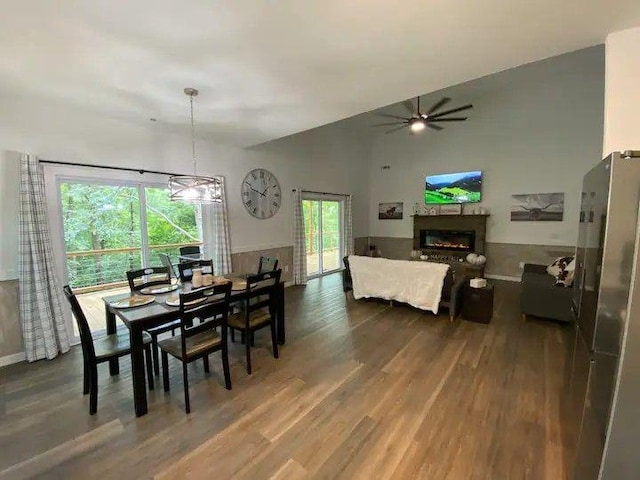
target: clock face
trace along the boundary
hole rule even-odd
[[[272,217],[279,210],[281,203],[281,188],[275,176],[269,171],[262,169],[254,169],[247,174],[243,181],[241,189],[242,200],[243,204],[249,213],[253,216],[260,219],[266,219]]]

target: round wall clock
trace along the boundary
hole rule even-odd
[[[281,204],[282,192],[277,179],[272,173],[264,169],[259,168],[251,171],[244,178],[241,189],[242,200],[243,204],[249,213],[256,218],[261,219],[266,219],[271,217],[276,214]]]

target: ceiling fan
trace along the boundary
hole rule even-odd
[[[417,109],[411,100],[407,100],[402,103],[412,116],[405,117],[389,114],[379,113],[375,114],[381,117],[396,119],[396,122],[389,122],[373,125],[371,127],[388,126],[399,126],[384,133],[390,133],[409,127],[412,133],[416,133],[421,131],[428,127],[438,131],[444,128],[438,122],[454,122],[465,121],[468,117],[447,117],[447,115],[473,108],[473,104],[470,104],[444,111],[437,112],[452,99],[444,97],[433,105],[425,112],[420,111],[420,97],[417,97]]]

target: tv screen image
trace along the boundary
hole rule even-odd
[[[442,204],[473,203],[480,202],[481,198],[482,171],[469,171],[459,173],[443,174],[426,176],[425,187],[425,204]]]

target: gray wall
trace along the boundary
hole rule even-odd
[[[428,174],[447,173],[474,169],[483,170],[483,197],[481,205],[489,211],[487,238],[489,253],[513,256],[519,245],[541,247],[525,247],[523,255],[532,259],[550,257],[546,252],[556,250],[564,251],[576,244],[580,188],[583,174],[601,159],[604,98],[604,47],[597,46],[534,63],[449,88],[423,97],[423,105],[429,105],[445,95],[452,98],[451,107],[471,103],[475,106],[468,114],[467,122],[446,124],[444,130],[439,132],[428,130],[421,135],[410,135],[406,130],[389,135],[381,134],[373,140],[370,155],[370,196],[369,217],[371,237],[385,238],[385,245],[393,238],[411,238],[413,233],[412,204],[423,203],[424,176]],[[563,222],[510,222],[510,195],[517,193],[541,193],[545,192],[565,192],[565,213]],[[405,215],[403,220],[377,220],[378,202],[404,201]],[[513,259],[506,263],[489,260],[496,265],[495,274],[514,276]],[[392,106],[385,111],[403,113]],[[389,169],[380,169],[384,165],[390,165]]]

